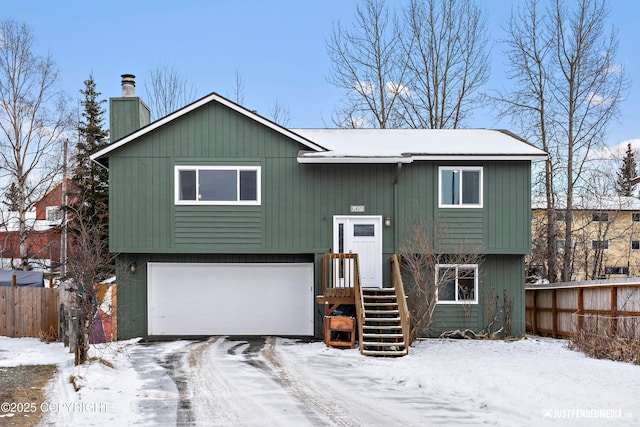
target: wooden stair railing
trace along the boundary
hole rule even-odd
[[[325,315],[330,315],[339,305],[346,304],[354,304],[356,291],[356,282],[359,281],[359,276],[357,254],[347,253],[328,253],[323,255],[322,260],[321,280],[322,294],[316,297],[317,302],[324,305],[325,309]]]
[[[403,338],[403,340],[406,344],[406,349],[408,354],[408,348],[410,344],[410,326],[411,324],[410,315],[407,303],[407,297],[404,288],[401,272],[401,255],[397,254],[391,255],[391,273],[392,285],[395,290],[398,302],[399,314],[401,319]]]
[[[391,258],[392,270],[392,288],[360,288],[356,294],[359,325],[359,346],[361,354],[372,356],[403,356],[408,354],[409,340],[409,317],[400,270],[400,257],[395,255]]]

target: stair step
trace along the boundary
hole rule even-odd
[[[365,299],[364,304],[366,306],[397,306],[397,302],[395,301],[366,301]]]
[[[368,314],[399,314],[399,310],[394,309],[388,310],[369,310],[365,309],[365,315]]]
[[[396,347],[396,350],[404,347],[404,342],[384,342],[364,341],[362,346],[369,347]]]
[[[366,338],[403,338],[403,334],[391,333],[363,333],[363,339]]]
[[[399,325],[363,325],[363,329],[386,330],[400,330],[403,328]]]
[[[401,319],[398,317],[379,317],[373,318],[365,317],[365,323],[372,322],[397,322],[399,323]]]
[[[407,354],[407,350],[406,349],[404,350],[362,350],[362,354],[372,356],[403,356]]]
[[[384,296],[393,294],[394,296],[395,294],[395,289],[393,288],[384,288],[376,289],[372,288],[368,289],[366,288],[362,288],[362,291],[363,295],[373,296],[378,295]]]

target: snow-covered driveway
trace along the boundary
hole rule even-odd
[[[341,350],[327,347],[322,343],[280,338],[239,339],[215,337],[205,341],[185,341],[142,343],[133,340],[92,348],[93,361],[80,367],[73,367],[72,356],[60,343],[44,344],[34,339],[7,339],[0,336],[0,365],[56,363],[60,371],[47,393],[47,402],[42,402],[49,410],[41,425],[52,426],[80,425],[85,426],[305,426],[421,426],[428,425],[591,426],[640,425],[640,366],[591,358],[567,349],[565,341],[532,337],[512,342],[472,340],[424,340],[411,347],[409,355],[401,358],[375,358],[361,356],[357,349]],[[81,388],[77,393],[69,383],[69,377],[81,378]]]
[[[640,424],[640,404],[637,399],[640,388],[640,367],[623,363],[590,359],[583,355],[566,349],[563,341],[534,338],[514,342],[427,340],[416,345],[405,358],[374,358],[361,356],[357,349],[342,350],[325,347],[323,343],[306,343],[280,338],[252,338],[244,341],[221,338],[190,344],[186,358],[187,386],[194,425],[238,426],[289,425],[385,426],[460,425],[492,424],[497,425],[583,425],[586,421],[595,425]]]
[[[371,370],[369,362],[363,365],[357,362],[362,358],[356,350],[344,350],[328,349],[319,344],[304,344],[314,346],[314,353],[290,351],[300,346],[293,341],[271,338],[254,338],[247,341],[236,341],[220,338],[215,338],[206,342],[192,345],[188,358],[190,395],[197,425],[241,426],[274,425],[335,425],[340,426],[411,425],[426,417],[433,423],[457,425],[485,421],[485,417],[468,406],[459,408],[455,402],[446,401],[442,396],[428,396],[425,389],[404,387],[404,381],[389,376],[383,365],[397,363],[400,359],[377,359],[381,369]],[[346,356],[342,359],[336,352]],[[376,359],[367,359],[370,363]]]

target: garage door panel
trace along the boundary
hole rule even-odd
[[[313,263],[192,264],[174,263],[148,263],[148,303],[149,335],[313,335]]]

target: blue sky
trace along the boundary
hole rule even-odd
[[[311,1],[304,0],[236,1],[229,0],[137,1],[131,0],[91,1],[11,0],[3,3],[1,16],[27,23],[37,36],[37,48],[52,54],[61,71],[60,81],[62,89],[77,99],[84,80],[92,73],[103,98],[120,95],[120,74],[132,73],[137,75],[137,95],[144,96],[144,80],[151,69],[166,65],[176,68],[194,87],[198,98],[213,91],[233,99],[236,73],[240,73],[244,84],[244,105],[266,115],[276,101],[290,111],[290,127],[324,127],[330,125],[331,114],[342,94],[327,82],[329,64],[325,44],[331,33],[333,24],[339,21],[346,25],[352,22],[358,0],[333,0]],[[619,58],[633,82],[628,98],[622,105],[623,118],[611,124],[606,143],[611,146],[632,139],[640,139],[640,58],[638,54],[640,1],[632,0],[612,0],[610,23],[618,28],[620,43]],[[505,83],[503,47],[496,42],[505,36],[501,28],[506,24],[512,7],[523,0],[486,0],[479,3],[485,10],[490,35],[493,41],[492,76],[485,89],[501,88]],[[488,112],[479,112],[468,122],[468,126],[482,128],[509,127],[508,123],[501,122]]]

